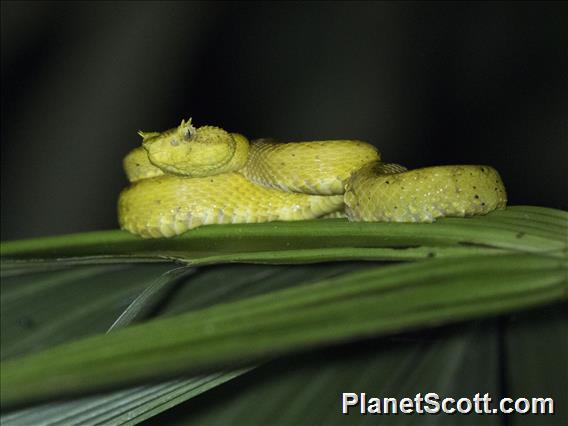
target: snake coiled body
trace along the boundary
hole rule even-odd
[[[140,133],[143,138],[143,146],[133,150],[125,157],[124,167],[131,185],[121,192],[118,204],[118,217],[121,228],[144,237],[171,237],[205,224],[245,223],[300,220],[343,215],[352,221],[431,222],[440,217],[482,214],[506,206],[506,192],[498,172],[493,167],[477,165],[439,166],[407,171],[403,166],[382,162],[377,148],[365,142],[356,140],[339,140],[281,143],[268,139],[261,139],[250,142],[243,136],[210,126],[196,128],[183,120],[179,127],[160,133]]]

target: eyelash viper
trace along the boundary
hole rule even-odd
[[[118,202],[118,217],[121,228],[146,238],[171,237],[205,224],[265,222],[279,220],[284,221],[345,216],[352,221],[432,222],[440,217],[481,215],[506,206],[507,198],[503,183],[496,169],[483,165],[460,165],[428,167],[409,171],[400,165],[382,162],[375,146],[359,140],[339,140],[281,143],[266,138],[250,141],[242,135],[211,126],[194,127],[189,120],[172,129],[162,132],[139,132],[143,145],[129,152],[122,163],[131,184],[121,192]]]

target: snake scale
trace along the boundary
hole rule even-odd
[[[483,165],[459,165],[427,167],[410,171],[400,165],[382,162],[378,150],[371,144],[357,140],[338,140],[280,143],[270,139],[249,140],[242,135],[211,126],[194,127],[190,120],[164,132],[139,132],[143,144],[129,152],[124,160],[124,169],[131,184],[120,193],[118,204],[118,217],[121,228],[146,238],[171,237],[205,224],[249,223],[273,221],[287,221],[331,217],[346,217],[351,221],[431,222],[440,217],[481,215],[505,207],[507,199],[503,183],[496,169]]]

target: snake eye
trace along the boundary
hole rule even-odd
[[[184,140],[190,140],[194,135],[197,129],[192,125],[192,119],[190,118],[186,123],[184,119],[178,128]]]
[[[191,139],[192,135],[191,134],[191,130],[188,128],[184,128],[183,131],[182,135],[185,140],[187,140]]]

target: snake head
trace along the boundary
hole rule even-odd
[[[184,119],[178,127],[160,133],[150,132],[152,133],[139,132],[143,139],[142,145],[146,151],[150,162],[167,173],[192,177],[199,177],[222,173],[226,171],[224,167],[231,159],[235,153],[236,143],[232,135],[220,128],[211,126],[204,126],[197,128],[193,126],[190,119],[187,123]]]

